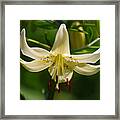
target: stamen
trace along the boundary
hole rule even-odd
[[[56,74],[56,85],[58,82],[58,76]]]
[[[66,79],[67,83],[67,86],[69,86],[69,82],[67,77]]]
[[[43,57],[39,58],[40,61],[47,62],[51,62],[53,61],[49,58],[51,57],[46,56],[48,57]]]
[[[67,77],[66,79],[67,83],[66,81],[67,85],[67,87],[70,93],[71,90],[71,80],[67,80],[69,79]]]
[[[59,84],[57,83],[56,85],[56,89],[59,90]]]
[[[52,89],[51,88],[51,80],[49,80],[48,83],[48,90]]]
[[[56,89],[58,92],[59,93],[60,93],[60,89],[58,81],[58,76],[56,76]]]
[[[71,91],[71,83],[72,79],[71,81],[70,79],[68,89],[70,93]]]
[[[58,92],[59,94],[60,92],[60,84],[58,82],[56,85],[56,89]]]

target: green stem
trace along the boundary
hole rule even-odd
[[[39,45],[44,48],[48,50],[50,50],[51,47],[50,46],[39,42],[35,40],[29,39],[27,39],[27,41],[32,42]]]
[[[96,39],[87,45],[82,48],[70,51],[73,52],[71,53],[78,51],[83,50],[83,49],[91,47],[91,46],[100,40],[100,38],[96,38]]]
[[[91,46],[100,40],[100,38],[98,38],[96,39],[87,45],[86,47],[90,47]]]

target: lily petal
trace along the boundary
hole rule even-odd
[[[49,67],[48,71],[52,77],[52,79],[54,79],[56,81],[57,70],[55,65],[53,65]]]
[[[21,32],[20,41],[20,46],[22,53],[26,56],[30,57],[34,59],[39,59],[39,57],[43,56],[47,55],[46,56],[50,54],[49,51],[46,50],[41,48],[36,47],[30,48],[27,43],[26,40],[26,38],[25,33],[26,35],[25,30],[24,28]]]
[[[38,72],[43,70],[49,67],[52,63],[51,61],[47,62],[42,60],[34,60],[30,62],[27,62],[21,59],[20,58],[20,62],[28,71],[33,72]]]
[[[64,74],[60,76],[58,76],[58,83],[68,82],[67,81],[67,80],[70,81],[72,77],[73,73],[73,70],[66,68],[64,68]],[[53,66],[50,66],[48,70],[49,72],[52,77],[52,79],[54,79],[56,81],[57,70],[55,65],[51,65]]]
[[[50,54],[50,52],[42,48],[34,47],[29,48],[37,54],[35,55],[39,54],[38,58],[39,57],[44,56],[49,56]]]
[[[99,65],[95,65],[85,64],[84,65],[78,66],[77,65],[74,69],[74,71],[82,75],[86,75],[87,76],[95,74],[98,72],[99,72],[100,68],[100,66]]]
[[[67,81],[67,80],[70,81],[73,75],[73,71],[69,71],[68,73],[67,71],[64,75],[64,81],[68,82]]]
[[[58,31],[57,32],[56,36],[55,41],[52,48],[50,52],[56,55],[57,54],[68,54],[69,55],[70,54],[69,41],[69,37],[68,32],[66,28],[65,24],[61,24]]]
[[[58,76],[58,83],[62,83],[70,81],[73,75],[73,71],[72,71],[68,69],[66,69],[64,75],[62,76]]]
[[[65,57],[65,61],[68,62],[81,63],[96,63],[100,58],[100,49],[98,49],[98,50],[91,54],[87,54],[75,55],[70,55]]]

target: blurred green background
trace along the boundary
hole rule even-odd
[[[100,21],[98,20],[21,20],[20,23],[20,32],[24,27],[26,31],[27,42],[29,46],[35,46],[43,48],[49,50],[51,49],[55,39],[56,33],[61,23],[65,23],[68,30],[70,41],[70,48],[71,54],[82,54],[91,53],[98,49],[100,46],[100,39],[96,39],[101,37],[100,36]],[[25,69],[21,64],[20,66],[20,99],[23,100],[100,100],[100,72],[94,75],[90,76],[86,76],[78,74],[74,72],[72,79],[70,83],[70,87],[69,87],[64,83],[60,84],[60,92],[56,91],[55,88],[55,83],[52,79],[52,85],[49,89],[48,84],[49,80],[51,80],[51,76],[49,74],[47,69],[43,71],[35,73],[30,72]],[[32,59],[25,56],[20,52],[20,57],[25,60],[27,61],[31,61]],[[99,60],[96,64],[100,64]]]

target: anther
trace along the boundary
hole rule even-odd
[[[58,80],[58,76],[56,76],[56,89],[58,92],[59,94],[60,90]]]
[[[69,86],[69,82],[67,77],[66,79],[68,87]]]
[[[67,83],[66,81],[67,85],[67,87],[70,93],[71,90],[71,80],[67,80],[69,79],[67,77],[66,79]]]
[[[51,87],[51,80],[49,80],[48,83],[48,88],[50,91]]]

